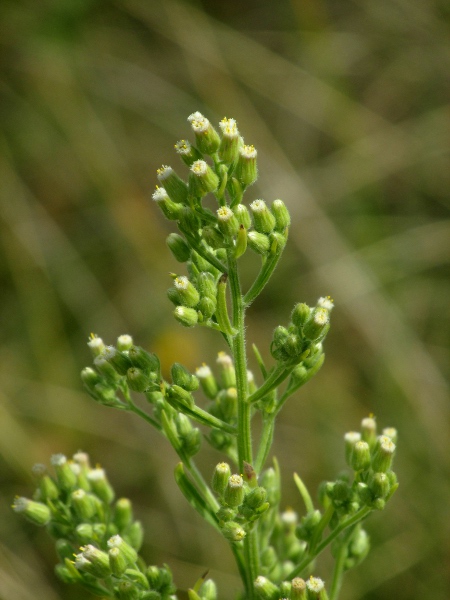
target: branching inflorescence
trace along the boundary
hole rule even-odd
[[[244,191],[257,180],[257,152],[253,145],[245,145],[234,119],[222,119],[219,133],[199,111],[188,118],[195,136],[195,146],[183,139],[174,148],[189,169],[188,183],[168,165],[157,170],[159,183],[152,197],[168,220],[175,221],[180,233],[170,233],[166,242],[177,262],[186,264],[186,274],[173,274],[167,298],[175,305],[174,317],[184,327],[204,326],[220,333],[228,350],[218,354],[215,370],[205,363],[192,373],[180,363],[172,364],[170,382],[163,378],[158,357],[135,344],[130,335],[120,335],[115,346],[105,346],[101,338],[92,335],[88,344],[94,357],[93,366],[83,369],[82,380],[89,394],[100,404],[137,414],[165,436],[181,460],[175,468],[175,481],[192,507],[229,542],[243,583],[243,599],[337,599],[345,571],[361,562],[369,550],[369,537],[361,525],[370,512],[382,509],[399,485],[391,468],[397,432],[389,427],[378,436],[374,417],[364,418],[359,431],[345,434],[345,458],[350,472],[320,486],[317,508],[300,476],[293,475],[305,508],[301,519],[294,510],[280,511],[280,476],[277,461],[267,468],[266,464],[273,438],[276,417],[286,401],[318,371],[324,362],[323,343],[329,329],[333,300],[322,296],[313,307],[301,302],[294,306],[288,324],[276,327],[269,348],[275,364],[266,366],[257,348],[253,346],[262,381],[259,387],[247,366],[245,335],[245,311],[268,283],[286,244],[291,217],[283,200],[275,199],[270,207],[261,199],[252,200],[248,208],[243,202]],[[143,535],[140,523],[134,520],[129,499],[117,500],[102,468],[91,468],[87,455],[79,451],[70,461],[63,455],[52,456],[53,476],[40,464],[33,468],[39,484],[33,499],[16,498],[13,508],[54,535],[60,561],[55,572],[65,583],[76,583],[95,594],[122,600],[156,600],[177,597],[169,567],[148,566],[138,554]],[[205,479],[193,460],[204,439],[226,457]],[[259,258],[260,268],[248,290],[242,291],[238,266],[240,258],[249,248]],[[314,576],[316,559],[329,544],[336,563],[327,592],[323,579]],[[218,594],[213,580],[200,578],[189,591],[190,600],[215,600]],[[252,437],[252,417],[259,411],[264,427],[256,445]],[[219,206],[214,212],[201,203],[204,197],[213,194]],[[138,404],[139,395],[145,399],[145,409]]]

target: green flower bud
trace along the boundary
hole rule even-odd
[[[87,572],[98,578],[103,578],[109,576],[111,573],[109,562],[108,554],[90,544],[81,548],[82,552],[75,556],[75,566],[78,570]]]
[[[350,458],[350,466],[356,471],[360,471],[368,469],[371,461],[370,448],[368,443],[361,440],[354,443]]]
[[[296,357],[301,353],[302,349],[302,342],[301,337],[295,334],[290,333],[287,337],[283,346],[283,350],[291,357]]]
[[[117,595],[118,600],[137,600],[142,598],[141,592],[137,587],[134,582],[122,580],[115,589],[115,592]]]
[[[319,339],[327,330],[329,326],[329,313],[327,309],[321,308],[315,308],[312,312],[309,320],[305,324],[303,328],[303,334],[306,339],[311,341],[315,341]]]
[[[190,248],[187,243],[182,236],[176,233],[170,233],[166,240],[167,245],[176,260],[181,263],[189,261],[190,256]]]
[[[224,493],[224,500],[226,504],[230,507],[234,508],[242,504],[244,497],[244,482],[242,477],[238,474],[234,474],[229,477]]]
[[[196,138],[196,142],[198,147],[201,152],[210,155],[216,153],[220,145],[220,137],[207,118],[197,111],[189,116],[188,119]]]
[[[368,505],[372,503],[373,497],[371,490],[370,492],[369,486],[365,483],[360,481],[357,485],[357,492],[359,497],[361,501],[364,505]]]
[[[223,534],[226,539],[232,542],[238,542],[244,539],[246,533],[242,526],[237,523],[233,521],[228,521],[223,524],[222,529]]]
[[[180,156],[183,161],[187,166],[191,166],[193,162],[197,160],[202,159],[202,154],[186,140],[179,140],[175,145],[175,150]]]
[[[179,405],[189,407],[187,408],[192,408],[195,403],[192,394],[183,388],[175,384],[167,388],[166,398],[170,404],[174,406],[175,409],[179,408]]]
[[[270,242],[269,238],[265,234],[254,231],[250,231],[247,235],[247,239],[248,245],[253,251],[260,255],[265,256],[269,253],[270,247]]]
[[[217,588],[215,582],[211,579],[207,579],[202,585],[200,589],[200,595],[202,600],[217,600]]]
[[[234,162],[238,155],[241,140],[235,119],[231,118],[229,119],[225,118],[218,124],[222,132],[222,137],[219,149],[219,158],[228,165]]]
[[[129,350],[133,345],[133,339],[131,335],[127,334],[123,334],[117,338],[117,341],[116,346],[118,350],[123,352]]]
[[[72,505],[78,517],[82,521],[87,521],[91,520],[96,513],[97,509],[97,505],[92,495],[87,493],[82,489],[78,489],[73,491],[71,495]]]
[[[219,366],[220,370],[220,375],[221,383],[223,388],[236,387],[236,375],[235,370],[231,356],[228,355],[224,352],[219,352],[216,361]]]
[[[223,462],[216,465],[213,475],[212,482],[212,488],[215,493],[219,496],[223,495],[228,484],[228,481],[231,476],[230,464]]]
[[[38,480],[39,499],[44,501],[56,499],[59,495],[59,490],[57,486],[51,477],[46,473],[46,469],[45,465],[39,464],[35,464],[32,469],[32,473]]]
[[[75,531],[77,539],[80,545],[84,545],[90,542],[94,541],[95,534],[92,524],[88,523],[81,523],[76,527]],[[72,550],[72,556],[73,554],[73,548]]]
[[[66,457],[62,454],[53,454],[50,461],[53,467],[55,472],[58,485],[61,490],[69,491],[75,487],[77,483],[77,476],[71,468],[69,463]]]
[[[308,600],[328,600],[328,596],[325,589],[325,585],[322,579],[315,577],[311,576],[306,582],[307,592],[307,596]]]
[[[262,487],[257,487],[252,489],[249,493],[245,495],[244,501],[244,505],[245,505],[252,509],[257,509],[263,505],[266,502],[267,494],[266,490]]]
[[[176,276],[174,279],[174,286],[178,294],[178,297],[181,305],[191,308],[195,307],[198,303],[200,299],[200,296],[197,290],[189,280],[186,276]]]
[[[128,563],[125,557],[118,547],[112,547],[108,552],[109,558],[109,562],[112,573],[117,577],[119,577],[123,575],[128,567]]]
[[[262,600],[278,600],[279,596],[279,592],[278,587],[267,578],[263,576],[258,576],[254,582],[254,587],[258,597]]]
[[[250,395],[254,393],[257,389],[253,372],[249,370],[247,370],[247,378],[248,388],[248,392]]]
[[[290,600],[306,600],[306,583],[301,577],[295,577],[291,582],[291,589]]]
[[[252,224],[251,218],[249,212],[247,208],[244,204],[238,204],[233,210],[234,213],[240,225],[243,225],[247,230],[251,228]]]
[[[389,437],[394,444],[397,444],[398,434],[397,429],[396,429],[392,427],[388,427],[383,429],[382,432],[383,435]]]
[[[271,255],[279,255],[285,247],[287,240],[287,234],[283,234],[274,230],[269,236],[270,242],[271,243],[270,252]]]
[[[107,478],[105,471],[102,468],[98,467],[90,470],[87,476],[90,483],[93,491],[101,500],[107,504],[110,504],[114,499],[115,494],[113,489]]]
[[[202,366],[196,369],[196,375],[200,381],[200,384],[204,393],[207,397],[211,399],[215,399],[218,392],[218,388],[217,383],[213,374],[209,366],[203,364]]]
[[[128,354],[130,360],[133,367],[136,367],[146,374],[153,372],[159,375],[160,371],[160,363],[159,359],[155,353],[149,353],[139,346],[134,346],[129,349]]]
[[[371,416],[366,418],[361,421],[361,425],[362,439],[368,443],[371,449],[373,448],[376,442],[377,436],[377,432],[376,419]]]
[[[169,196],[164,188],[156,186],[156,189],[152,195],[152,199],[156,202],[166,218],[169,220],[177,220],[180,218],[180,214],[183,207],[183,204],[173,201]]]
[[[294,306],[294,308],[291,314],[291,319],[293,324],[298,328],[302,328],[311,316],[311,309],[307,304],[303,303],[299,303]]]
[[[234,237],[237,233],[239,229],[239,223],[236,217],[231,209],[227,206],[223,206],[217,210],[218,224],[220,230],[224,236],[229,238]]]
[[[210,192],[216,191],[220,180],[218,177],[207,163],[203,160],[197,160],[190,167],[191,172],[189,178],[189,190],[192,196],[199,198],[202,198]]]
[[[289,535],[295,533],[296,527],[298,523],[298,515],[293,509],[288,509],[282,513],[281,513],[280,517],[283,528],[285,535]]]
[[[369,488],[375,498],[385,498],[388,496],[390,489],[390,483],[389,478],[386,473],[378,472],[373,474],[370,480],[369,484]]]
[[[144,536],[144,532],[142,524],[140,521],[134,521],[127,531],[126,535],[124,535],[124,539],[138,552],[143,543]]]
[[[136,550],[129,544],[119,535],[114,535],[108,540],[107,544],[109,551],[114,548],[117,548],[129,566],[133,565],[137,560],[138,556]]]
[[[128,355],[112,346],[106,346],[106,347],[103,353],[102,358],[106,359],[114,368],[119,375],[124,376],[127,372],[129,368],[133,366],[130,359]]]
[[[282,232],[290,226],[291,220],[289,212],[284,202],[280,199],[276,199],[272,204],[271,211],[275,218],[276,225],[275,226],[276,230]]]
[[[199,382],[198,378],[194,375],[185,367],[179,363],[174,363],[171,368],[171,375],[173,383],[179,386],[188,391],[193,391],[197,390],[199,386]]]
[[[372,469],[376,472],[385,473],[391,469],[394,454],[396,447],[390,438],[386,436],[379,436],[377,439],[374,450],[372,460]]]
[[[234,419],[237,415],[237,390],[235,387],[231,387],[220,391],[217,397],[220,407],[220,414],[222,419],[228,422]]]
[[[217,302],[208,297],[202,297],[197,307],[202,316],[204,320],[208,320],[215,314],[217,306]]]
[[[94,334],[91,334],[91,335],[87,344],[92,354],[93,358],[97,356],[101,355],[105,347],[105,345],[102,339]]]
[[[266,489],[268,502],[273,506],[279,502],[280,495],[279,478],[274,468],[270,467],[262,472],[259,478],[260,485]]]
[[[187,206],[183,206],[179,213],[178,217],[180,224],[180,230],[182,227],[183,231],[188,232],[194,236],[197,236],[201,224],[198,216],[191,208]],[[192,251],[191,254],[192,257]]]
[[[217,512],[216,515],[220,522],[223,527],[224,522],[232,521],[236,516],[236,510],[231,508],[222,506]]]
[[[200,272],[197,278],[197,286],[201,296],[205,296],[214,300],[216,300],[217,296],[217,285],[216,278],[209,272]]]
[[[82,380],[89,392],[96,389],[97,384],[104,384],[107,386],[115,387],[120,379],[119,375],[113,366],[106,359],[103,352],[102,356],[97,356],[94,360],[94,366],[100,374],[100,376],[94,371],[88,367],[83,370],[81,374]],[[104,351],[106,351],[106,347]],[[93,372],[95,376],[94,378]]]
[[[296,530],[296,534],[299,539],[309,542],[311,538],[314,533],[316,527],[321,519],[321,514],[319,510],[315,510],[308,513],[301,519],[301,523],[297,526]]]
[[[22,513],[29,521],[38,526],[43,526],[48,524],[51,518],[51,512],[47,505],[43,504],[43,503],[30,500],[24,497],[16,497],[12,506],[13,510],[18,513]]]
[[[72,584],[80,582],[81,576],[79,572],[75,570],[75,572],[71,569],[65,564],[55,564],[55,573],[58,578],[64,583],[68,584]]]
[[[172,201],[176,203],[186,204],[188,195],[188,186],[175,172],[170,166],[163,165],[160,169],[157,170],[157,175],[158,179]]]
[[[205,242],[214,249],[224,248],[227,244],[221,232],[213,226],[208,225],[202,228],[202,236]]]
[[[252,212],[255,230],[260,233],[264,233],[267,234],[273,231],[276,223],[275,217],[273,215],[268,209],[264,200],[256,200],[250,204],[250,208]]]
[[[361,440],[361,433],[352,431],[348,432],[344,435],[345,447],[345,455],[346,463],[351,467],[351,462],[354,445]]]
[[[234,170],[233,175],[244,187],[246,187],[254,183],[257,179],[257,151],[253,145],[242,145],[239,149],[238,159]]]
[[[266,568],[269,573],[273,567],[274,567],[278,560],[277,555],[273,546],[267,546],[262,550],[261,557],[261,565]]]
[[[173,313],[176,320],[182,325],[186,327],[192,327],[196,325],[198,321],[198,315],[197,311],[192,308],[190,308],[183,306],[177,306]]]
[[[151,381],[149,377],[145,375],[143,371],[136,367],[131,367],[127,372],[127,384],[131,390],[139,392],[143,392],[150,387]]]

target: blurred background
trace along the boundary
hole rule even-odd
[[[402,484],[384,514],[375,514],[367,524],[374,548],[365,563],[347,575],[341,600],[447,600],[450,596],[450,467],[448,374],[449,352],[450,172],[450,4],[444,0],[345,0],[231,0],[220,2],[169,0],[40,0],[4,0],[0,4],[0,144],[0,305],[0,599],[5,600],[80,599],[79,591],[60,584],[53,575],[54,545],[45,534],[14,515],[9,507],[14,496],[32,493],[31,466],[59,451],[69,455],[82,448],[107,470],[118,494],[129,496],[146,528],[145,558],[154,564],[171,563],[179,588],[186,589],[209,567],[224,600],[235,598],[240,584],[226,544],[197,517],[178,492],[172,478],[176,457],[167,444],[136,418],[96,405],[82,390],[78,372],[92,360],[85,343],[91,330],[112,344],[120,333],[132,333],[136,342],[160,354],[166,371],[176,359],[193,369],[204,361],[212,363],[222,346],[215,333],[183,329],[174,322],[165,292],[170,283],[169,272],[179,269],[164,244],[171,227],[150,199],[161,163],[180,168],[172,144],[191,133],[186,116],[199,109],[215,124],[224,116],[236,118],[246,141],[259,149],[260,180],[246,193],[246,200],[283,198],[295,219],[284,259],[270,284],[248,313],[248,336],[267,358],[272,328],[287,321],[293,304],[331,294],[336,305],[326,346],[327,360],[318,377],[293,398],[280,416],[273,454],[280,460],[284,483],[283,504],[301,512],[302,506],[291,477],[296,470],[312,489],[344,468],[342,435],[374,412],[381,427],[394,426],[400,431],[396,469]],[[199,460],[206,478],[220,457],[205,445]],[[328,580],[330,560],[326,557],[317,565],[316,574]]]

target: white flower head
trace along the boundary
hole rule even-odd
[[[189,283],[189,279],[185,276],[180,276],[176,278],[175,277],[174,284],[177,289],[183,290],[187,290]]]
[[[59,453],[57,454],[52,455],[50,461],[53,466],[60,466],[64,465],[67,461],[66,455]]]
[[[168,195],[165,189],[162,187],[157,186],[155,191],[152,195],[152,199],[156,202],[161,202],[168,199]]]
[[[322,579],[311,576],[310,577],[309,579],[306,583],[306,584],[308,588],[311,592],[318,593],[322,591],[324,587],[324,582]]]
[[[217,215],[219,220],[225,222],[226,222],[233,218],[234,214],[232,210],[228,207],[224,206],[225,207],[220,207],[217,211]]]
[[[182,155],[188,155],[191,150],[191,145],[189,141],[182,139],[184,140],[180,140],[175,144],[175,148],[176,152]]]
[[[219,126],[221,130],[224,137],[231,138],[235,138],[240,135],[237,126],[236,120],[232,118],[228,119],[226,117],[220,121]]]
[[[195,133],[203,133],[208,130],[210,124],[209,120],[205,117],[199,112],[196,112],[191,114],[188,118],[192,128]]]
[[[257,151],[255,147],[252,145],[243,145],[239,150],[240,155],[245,159],[255,159],[257,155]]]
[[[325,296],[327,297],[320,297],[317,302],[317,306],[324,308],[328,309],[327,310],[331,311],[334,306],[334,302],[330,296]]]
[[[200,379],[205,379],[211,376],[212,372],[209,366],[205,364],[202,365],[196,369],[196,376]]]
[[[261,213],[266,210],[266,205],[265,201],[261,199],[257,199],[250,204],[250,207],[252,211],[257,213],[261,212]]]
[[[166,165],[162,165],[158,170],[157,168],[157,176],[160,181],[162,181],[166,179],[174,173],[173,168],[170,166]]]
[[[192,164],[190,168],[193,174],[200,177],[206,174],[208,167],[207,163],[205,161],[201,160],[197,160],[192,163]]]

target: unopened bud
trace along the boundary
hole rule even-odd
[[[87,493],[82,489],[79,489],[72,492],[71,497],[72,501],[72,505],[80,520],[84,521],[88,521],[92,519],[96,512],[97,508],[97,503],[94,498],[91,494]]]
[[[69,464],[66,457],[62,454],[54,454],[51,458],[51,463],[53,467],[55,472],[58,485],[62,490],[68,491],[72,489],[76,486],[77,482],[77,475],[74,473]]]
[[[125,376],[129,368],[133,366],[130,359],[128,355],[122,352],[113,346],[106,346],[106,347],[101,358],[106,359],[114,368],[119,375]]]
[[[239,223],[239,224],[243,225],[248,230],[252,225],[250,214],[247,208],[244,204],[238,204],[233,210],[234,213]]]
[[[345,456],[347,464],[351,467],[351,458],[353,450],[355,443],[361,440],[361,433],[352,431],[348,432],[344,435],[345,447]]]
[[[308,340],[315,341],[319,339],[326,332],[329,325],[329,313],[326,309],[322,308],[315,308],[312,312],[309,320],[305,324],[303,330],[304,337]]]
[[[219,179],[218,177],[207,163],[203,160],[197,160],[190,166],[189,186],[189,190],[192,196],[199,198],[201,198],[207,194],[216,190],[219,183]]]
[[[243,479],[240,475],[236,474],[230,476],[228,480],[227,485],[224,492],[224,500],[228,506],[234,508],[240,505],[244,498],[244,484]]]
[[[308,600],[328,600],[328,596],[325,589],[325,585],[322,579],[315,577],[311,576],[306,582],[307,592],[307,596]]]
[[[359,440],[354,443],[352,451],[350,458],[350,466],[356,471],[361,471],[369,468],[371,461],[371,457],[369,444],[365,441]]]
[[[90,483],[93,491],[101,500],[107,504],[110,504],[114,499],[115,494],[113,489],[107,478],[105,471],[102,468],[98,467],[90,470],[87,476]]]
[[[157,170],[157,177],[167,193],[172,202],[184,204],[187,202],[188,192],[188,186],[175,172],[170,166],[163,165],[160,169]]]
[[[366,418],[362,419],[361,423],[361,427],[362,439],[367,442],[372,449],[376,442],[377,432],[376,419],[371,416]]]
[[[190,256],[190,249],[186,241],[179,234],[175,233],[170,233],[166,240],[167,245],[176,260],[181,263],[189,261]]]
[[[108,554],[92,545],[86,545],[81,548],[82,552],[76,555],[75,560],[75,566],[78,570],[85,571],[98,578],[103,578],[109,576],[111,573],[109,562]]]
[[[311,309],[307,304],[303,303],[299,303],[295,305],[293,310],[291,314],[291,319],[293,324],[299,329],[303,327],[310,317],[311,313]]]
[[[174,315],[176,320],[182,325],[186,327],[192,327],[196,325],[198,321],[198,315],[197,311],[192,308],[187,307],[183,306],[177,306],[174,311]]]
[[[258,596],[262,600],[277,600],[279,597],[279,592],[278,587],[267,578],[263,576],[258,576],[254,582],[254,587],[256,592]]]
[[[118,350],[121,351],[126,351],[130,349],[133,345],[133,339],[131,335],[127,334],[123,334],[117,338],[117,342],[116,345]]]
[[[233,542],[238,542],[244,539],[246,533],[242,526],[237,523],[233,521],[228,521],[223,524],[222,528],[222,532],[225,538]]]
[[[255,231],[251,231],[247,233],[247,238],[248,246],[255,252],[263,256],[267,255],[270,249],[270,242],[269,238],[265,234]]]
[[[234,237],[237,233],[239,229],[239,223],[236,217],[231,209],[227,206],[223,206],[217,210],[218,224],[219,228],[223,235],[229,238]]]
[[[223,495],[228,484],[228,481],[231,476],[230,464],[223,462],[216,465],[213,475],[212,482],[212,487],[215,493],[219,496]]]
[[[390,489],[390,483],[389,478],[386,473],[382,472],[377,472],[372,475],[369,483],[369,487],[372,493],[375,498],[385,498],[388,496]]]
[[[194,375],[185,367],[179,363],[174,363],[171,368],[171,375],[173,383],[178,385],[184,389],[188,391],[193,391],[197,390],[199,386],[199,382],[198,378]]]
[[[88,342],[88,346],[94,358],[97,356],[101,355],[105,347],[105,345],[102,339],[94,334],[91,334],[91,335]]]
[[[203,364],[202,366],[196,369],[196,375],[200,381],[200,384],[204,393],[208,398],[213,399],[217,396],[218,390],[217,383],[213,374],[209,366]]]
[[[216,153],[219,148],[220,143],[220,139],[219,135],[207,118],[197,111],[189,116],[188,119],[196,138],[196,142],[200,152],[210,155]]]
[[[130,367],[127,372],[127,382],[130,389],[134,391],[140,392],[144,392],[152,383],[148,375],[147,375],[140,369],[136,367]]]
[[[253,145],[244,145],[239,148],[238,158],[233,175],[242,185],[246,187],[254,183],[257,178],[257,151]]]
[[[136,550],[129,544],[119,535],[115,535],[108,540],[107,545],[109,549],[117,548],[120,552],[126,561],[128,565],[133,565],[136,561],[138,556]]]
[[[255,230],[260,233],[264,233],[267,234],[273,231],[275,226],[276,222],[274,215],[270,212],[266,205],[265,201],[259,199],[251,203],[250,208],[252,212]]]
[[[390,470],[392,463],[394,454],[396,447],[390,438],[386,436],[378,436],[373,453],[372,462],[372,469],[376,472],[380,472],[385,473]]]
[[[289,212],[284,202],[280,199],[276,199],[272,204],[271,211],[275,218],[276,223],[275,227],[277,231],[283,232],[285,229],[289,227],[291,220]]]
[[[230,119],[225,118],[218,124],[222,132],[222,137],[219,149],[219,156],[221,160],[227,164],[231,164],[237,158],[240,144],[240,136],[235,119],[230,118]]]
[[[40,502],[33,501],[23,497],[16,497],[12,506],[13,510],[18,513],[22,513],[26,518],[34,524],[39,526],[43,526],[48,524],[51,518],[51,512],[48,506]]]
[[[162,211],[165,217],[169,220],[177,220],[180,216],[180,212],[183,207],[183,203],[174,202],[169,196],[164,188],[157,186],[155,191],[152,195],[152,199],[156,202]]]
[[[224,352],[219,352],[216,361],[219,366],[222,386],[225,388],[234,387],[236,386],[236,375],[235,370],[231,356],[228,355]]]

